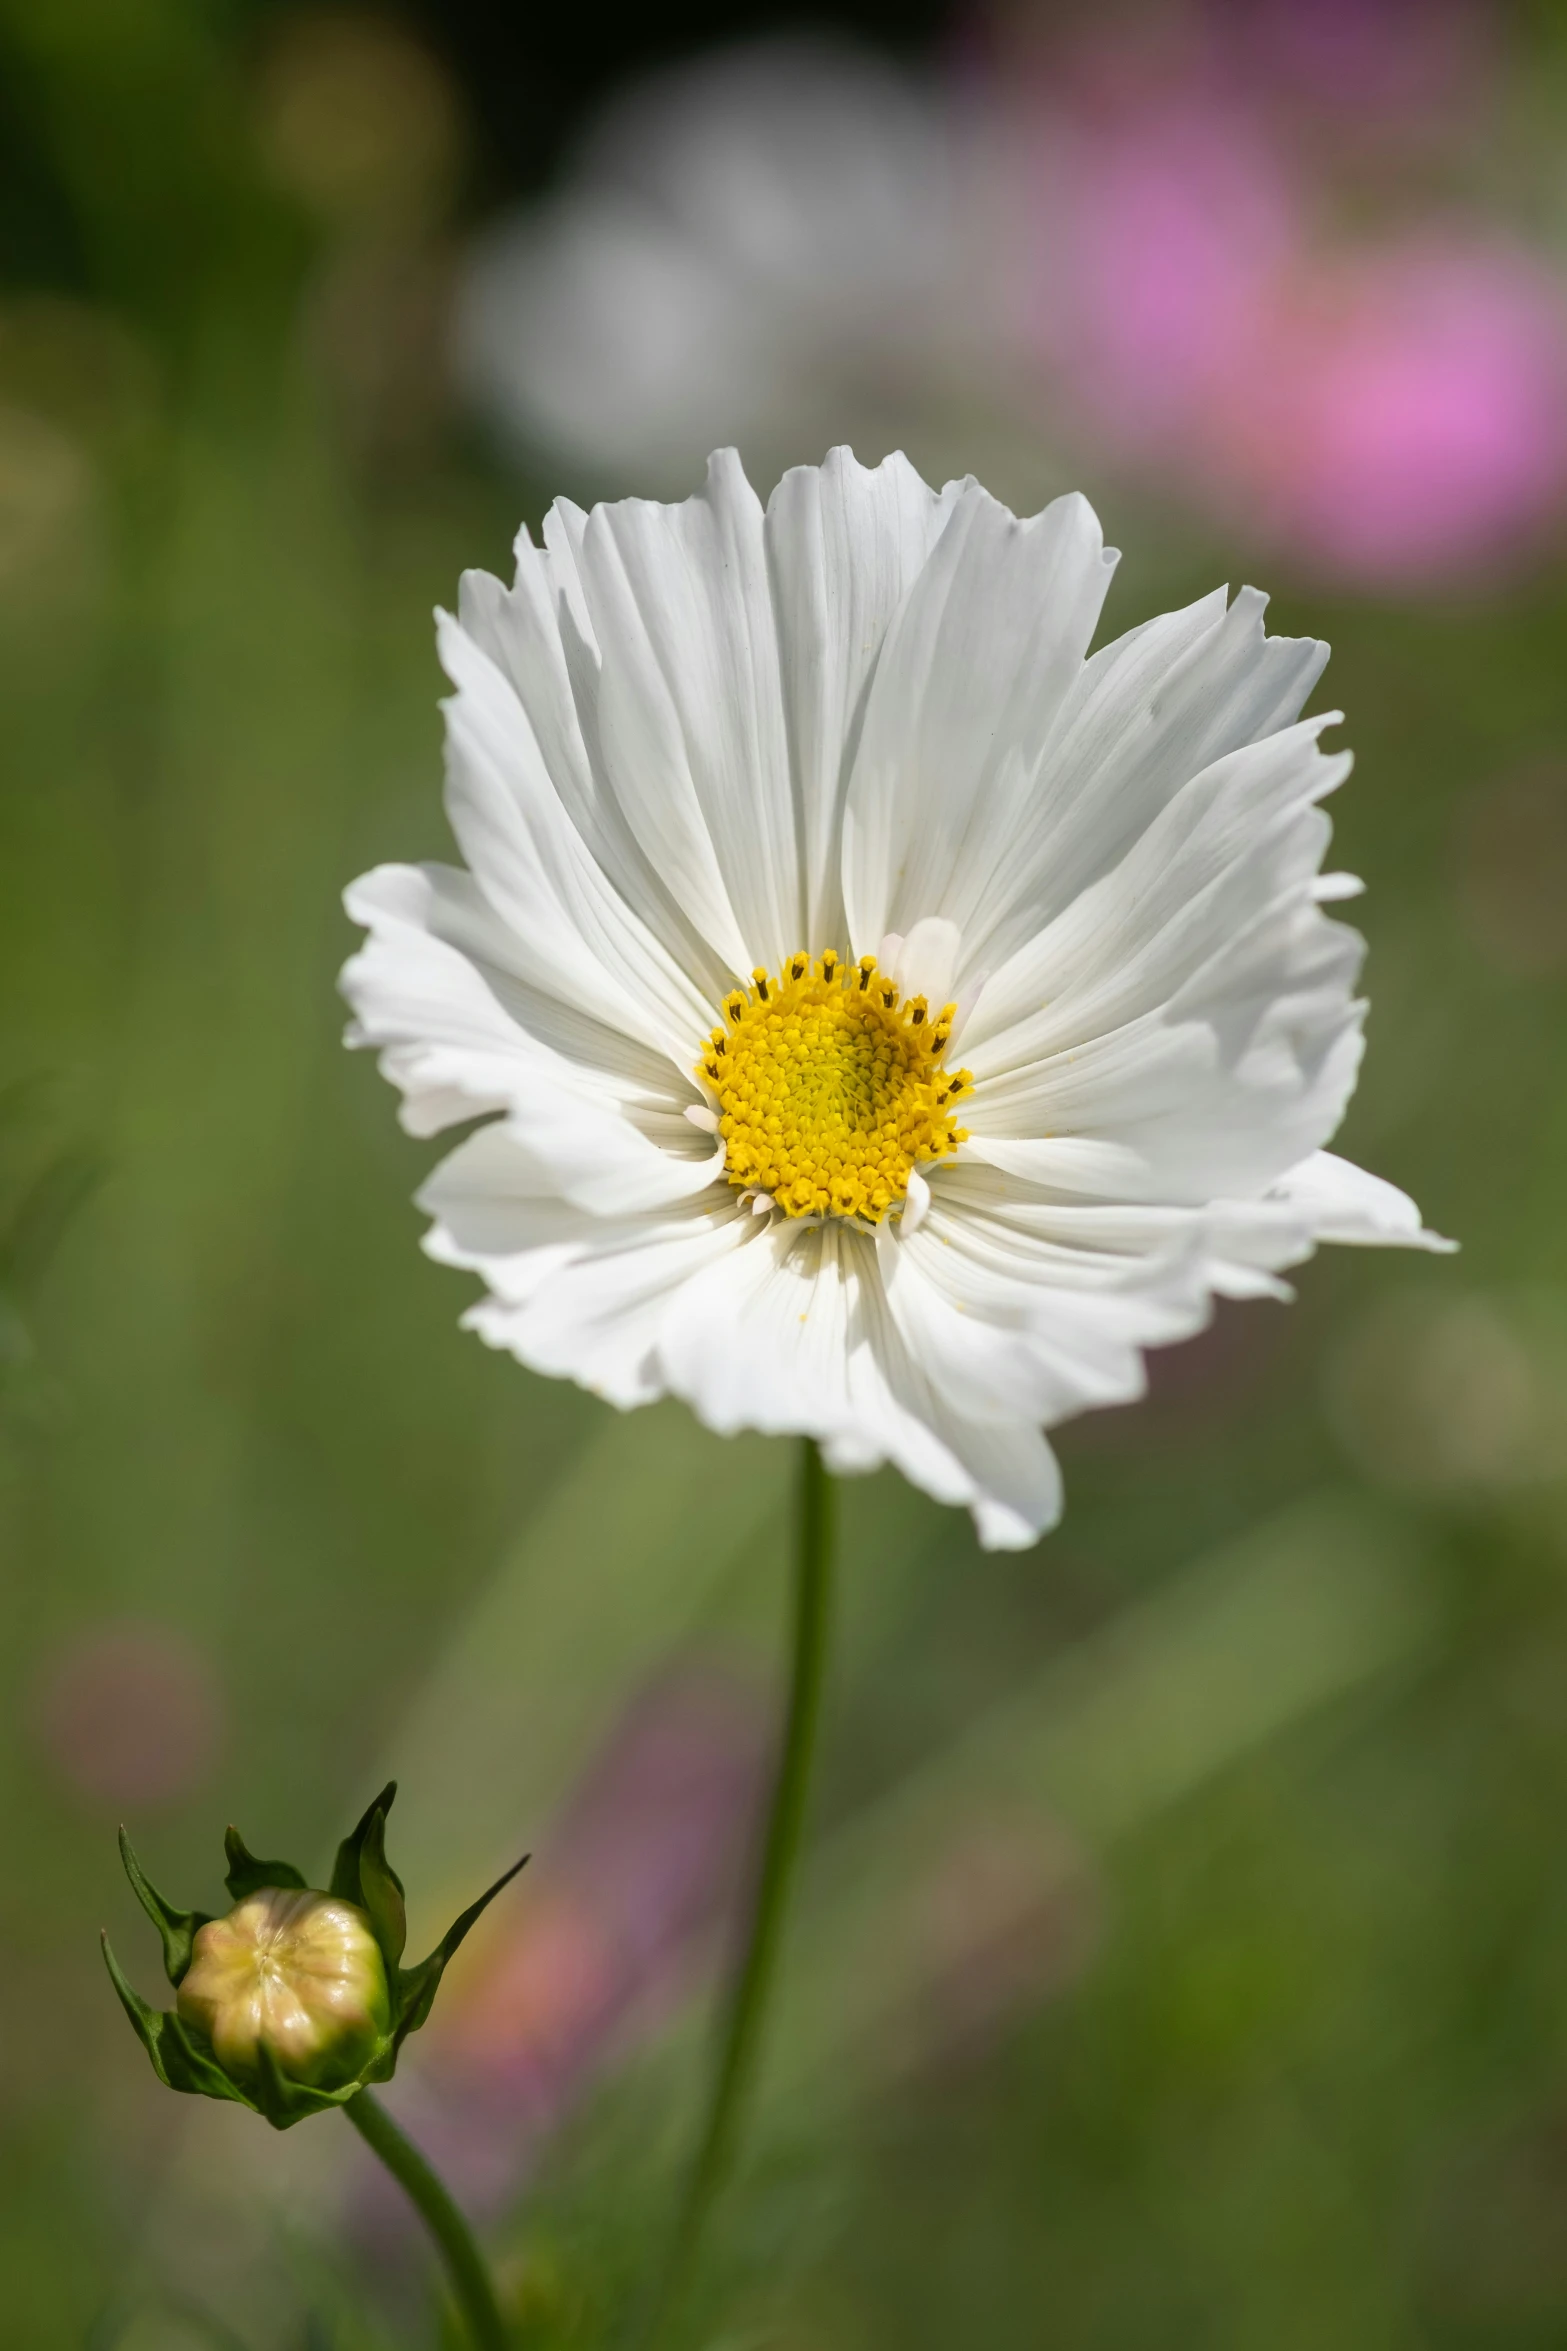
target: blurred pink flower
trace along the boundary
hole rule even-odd
[[[1031,179],[1033,335],[1047,364],[1063,373],[1077,403],[1101,433],[1125,447],[1157,455],[1201,417],[1225,368],[1302,237],[1294,189],[1258,127],[1211,88],[1196,86],[1167,95],[1152,91],[1105,104],[1083,103],[1038,126],[1025,145]]]
[[[1268,92],[1224,70],[1200,40],[1186,39],[1150,60],[1114,43],[1062,55],[1056,72],[1025,76],[1015,118],[1023,331],[1040,367],[1039,392],[1108,466],[1134,469],[1159,488],[1198,500],[1225,525],[1332,575],[1373,588],[1472,580],[1531,550],[1559,518],[1567,488],[1567,309],[1559,276],[1520,242],[1458,220],[1386,237],[1333,238],[1319,224],[1328,190],[1309,172]],[[1325,42],[1324,57],[1387,38],[1394,7],[1351,9],[1346,3],[1307,28],[1302,11],[1233,9],[1257,37]]]
[[[78,1635],[53,1661],[35,1695],[33,1718],[39,1744],[58,1777],[77,1799],[96,1811],[141,1811],[178,1802],[202,1786],[216,1759],[222,1732],[222,1697],[211,1665],[187,1637],[171,1628],[135,1622],[96,1626]]]
[[[1504,244],[1431,236],[1302,269],[1247,342],[1235,349],[1208,431],[1205,457],[1215,480],[1259,530],[1319,566],[1368,585],[1397,586],[1491,570],[1509,556],[1527,550],[1559,514],[1567,487],[1567,322],[1558,285],[1527,254]]]

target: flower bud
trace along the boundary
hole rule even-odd
[[[312,1889],[292,1862],[253,1855],[232,1826],[225,1839],[230,1910],[221,1916],[177,1908],[150,1883],[122,1829],[121,1854],[133,1891],[160,1935],[166,1974],[178,1997],[173,2011],[155,2010],[130,1985],[104,1938],[105,1962],[117,1995],[160,2080],[172,2090],[246,2104],[278,2129],[356,2098],[365,2087],[391,2078],[402,2043],[426,2021],[447,1963],[490,1902],[523,1866],[521,1860],[459,1915],[426,1959],[403,1966],[406,1925],[403,1887],[385,1854],[385,1824],[396,1783],[385,1787],[339,1847],[327,1890]]]
[[[385,1963],[366,1916],[357,1906],[315,1891],[273,1887],[260,1890],[194,1933],[191,1964],[178,1986],[177,2011],[185,2023],[203,2032],[223,2070],[240,2082],[260,2081],[264,2048],[286,2079],[332,2090],[357,2077],[390,2027],[391,2010]]]

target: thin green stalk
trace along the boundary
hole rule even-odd
[[[663,2340],[677,2320],[693,2280],[706,2226],[732,2167],[759,2051],[768,1997],[775,1976],[787,1904],[804,1829],[808,1788],[820,1711],[828,1642],[834,1499],[831,1481],[814,1441],[803,1442],[797,1501],[791,1672],[787,1712],[743,1956],[731,1988],[705,2129],[691,2174],[646,2339],[650,2351]]]
[[[509,2339],[486,2264],[464,2217],[432,2167],[367,2090],[345,2102],[342,2111],[412,2200],[435,2240],[468,2332],[478,2351],[508,2351]]]

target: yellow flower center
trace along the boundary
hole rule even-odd
[[[877,1223],[904,1199],[913,1167],[954,1153],[967,1132],[953,1123],[953,1106],[973,1085],[968,1071],[947,1073],[941,1062],[956,1010],[950,1003],[932,1018],[924,997],[902,1000],[892,982],[877,973],[873,955],[848,965],[830,951],[818,960],[801,953],[789,958],[778,978],[758,968],[749,989],[737,989],[724,1001],[724,1024],[713,1031],[697,1070],[716,1094],[729,1184],[768,1196],[791,1217],[832,1213]]]

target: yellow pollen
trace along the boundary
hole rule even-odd
[[[790,955],[777,977],[758,967],[748,989],[736,989],[724,1000],[725,1023],[713,1031],[697,1068],[717,1097],[729,1184],[767,1194],[791,1217],[830,1214],[878,1223],[903,1201],[913,1167],[953,1154],[967,1134],[952,1118],[957,1100],[973,1089],[969,1071],[947,1072],[941,1062],[956,1011],[950,1003],[934,1016],[921,996],[904,1001],[870,955],[850,964],[830,952],[820,959]]]

